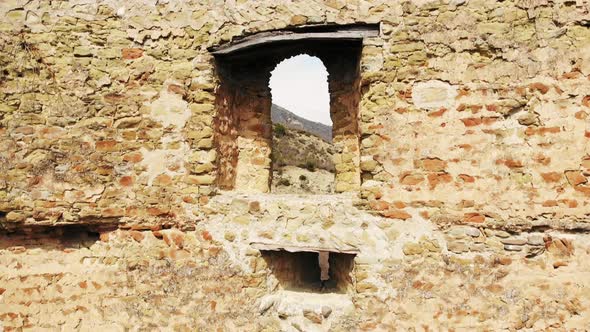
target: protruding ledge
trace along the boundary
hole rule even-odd
[[[310,26],[285,30],[281,30],[258,33],[238,39],[226,44],[209,48],[209,51],[214,55],[227,55],[258,46],[275,43],[292,41],[329,40],[361,40],[368,37],[375,37],[379,35],[379,24],[356,24],[354,25],[332,25]]]
[[[358,254],[360,251],[356,248],[352,247],[344,248],[336,248],[332,247],[328,248],[315,247],[311,246],[299,246],[270,243],[254,242],[250,243],[251,247],[258,250],[275,251],[301,252],[312,252],[316,253],[323,252],[328,252],[350,254]]]

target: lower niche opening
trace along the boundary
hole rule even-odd
[[[41,225],[34,225],[24,226],[18,229],[8,230],[0,230],[0,250],[14,246],[36,247],[51,248],[78,248],[89,247],[100,240],[100,233],[112,231],[118,228],[116,225],[87,225],[57,225],[53,226]]]
[[[277,279],[281,288],[287,290],[322,293],[346,293],[352,289],[353,281],[352,275],[353,271],[355,254],[350,254],[331,252],[323,252],[327,260],[328,264],[322,259],[324,274],[322,277],[322,267],[320,267],[320,253],[316,252],[290,252],[283,250],[276,251],[268,250],[261,250],[262,256],[271,272]]]

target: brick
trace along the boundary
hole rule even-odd
[[[400,176],[400,183],[404,185],[416,185],[424,181],[424,177],[422,174],[410,173],[405,173]]]
[[[139,48],[124,48],[121,50],[122,56],[122,58],[126,60],[136,59],[142,57],[143,53],[143,50]]]
[[[549,87],[546,85],[542,83],[538,82],[534,83],[529,84],[529,89],[533,91],[538,91],[542,93],[540,94],[545,94],[549,91]]]
[[[427,171],[438,172],[444,171],[447,165],[447,162],[442,160],[438,158],[423,158],[425,159],[421,159],[422,168]]]
[[[388,210],[381,213],[383,216],[388,218],[406,220],[411,218],[412,216],[408,213],[402,210],[396,209],[391,209],[393,210]]]
[[[123,176],[125,177],[121,177],[121,180],[120,178],[119,183],[123,186],[132,186],[134,181],[132,176]]]
[[[452,182],[452,177],[450,174],[444,173],[432,173],[434,174],[430,174],[427,176],[429,184],[429,189],[433,189],[440,184],[448,183]]]
[[[105,141],[99,141],[95,143],[95,147],[97,151],[104,152],[109,152],[116,151],[117,149],[117,141],[111,140],[107,140]]]
[[[541,173],[541,175],[544,181],[550,183],[554,182],[558,182],[560,181],[562,177],[562,173],[554,172],[548,172],[546,173]]]
[[[463,217],[463,222],[470,223],[483,223],[485,220],[485,216],[481,214],[477,213],[465,213]]]
[[[565,175],[570,185],[574,186],[578,186],[578,185],[587,183],[588,181],[581,171],[571,170],[567,171],[565,171]]]

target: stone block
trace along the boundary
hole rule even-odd
[[[424,252],[424,248],[418,243],[408,242],[403,245],[403,251],[405,255],[419,255],[423,253]]]

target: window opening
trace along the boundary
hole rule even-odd
[[[271,73],[269,85],[272,97],[271,116],[273,127],[271,154],[272,183],[271,193],[328,194],[334,192],[334,172],[332,136],[332,121],[330,115],[330,97],[328,89],[328,71],[320,59],[306,54],[302,54],[286,59],[279,63]]]

